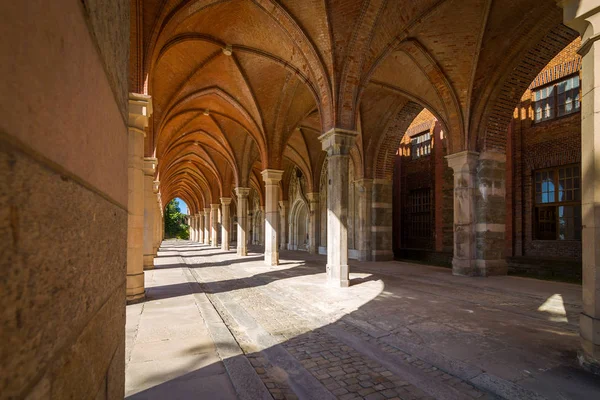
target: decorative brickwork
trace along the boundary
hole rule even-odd
[[[525,90],[531,86],[539,86],[539,82],[546,82],[550,76],[562,74],[575,68],[579,62],[571,59],[566,63],[561,62],[567,53],[572,55],[571,51],[578,46],[577,32],[561,24],[552,30],[535,46],[528,50],[502,87],[494,106],[489,114],[485,128],[485,135],[481,136],[479,147],[481,151],[490,150],[505,152],[506,143],[506,132],[512,116],[514,108]],[[549,65],[547,61],[558,53],[563,54],[553,58]],[[569,46],[566,53],[560,53],[565,46]],[[536,75],[543,67],[544,71],[536,77]]]

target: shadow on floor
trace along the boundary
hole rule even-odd
[[[343,388],[348,391],[376,387],[370,394],[377,392],[404,397],[421,393],[437,398],[468,398],[466,391],[473,390],[512,398],[518,392],[524,398],[534,398],[536,394],[552,399],[600,399],[600,380],[577,367],[575,354],[579,347],[578,334],[567,321],[552,318],[552,310],[562,305],[549,304],[549,315],[541,308],[550,298],[539,297],[536,292],[514,292],[509,285],[502,290],[496,287],[477,285],[482,279],[456,278],[444,272],[429,269],[429,275],[418,276],[413,270],[403,276],[396,264],[382,275],[369,264],[364,267],[354,265],[351,271],[368,274],[363,277],[351,277],[351,289],[334,290],[305,282],[297,286],[288,286],[292,300],[274,299],[282,308],[268,311],[275,320],[294,314],[297,307],[309,310],[314,303],[340,301],[353,296],[374,281],[383,281],[383,288],[379,294],[334,322],[292,337],[274,346],[263,346],[263,350],[225,360],[248,359],[272,395],[324,394],[322,398],[331,398],[333,391]],[[174,371],[149,374],[147,382],[157,382],[154,386],[127,398],[136,399],[188,398],[192,395],[214,399],[237,398],[223,364],[219,362],[194,370],[192,363]],[[252,276],[213,282],[183,283],[148,288],[148,301],[199,293],[222,296],[242,289],[263,287],[279,280],[324,273],[322,257],[282,252],[282,259],[306,260],[304,265],[261,273]],[[255,331],[266,330],[253,316],[254,310],[246,310],[244,302],[237,302],[235,308],[226,309],[234,319],[251,323]],[[192,270],[261,260],[261,255],[194,266],[178,264],[166,268],[188,267]],[[340,374],[330,374],[323,368],[336,368],[349,358],[362,367]],[[361,375],[365,383],[363,388],[347,382]],[[482,381],[484,375],[494,379]]]

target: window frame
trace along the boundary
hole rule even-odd
[[[414,135],[410,137],[410,152],[411,160],[416,160],[427,157],[431,156],[432,152],[432,142],[433,144],[431,130],[427,130]],[[418,154],[418,151],[415,151],[415,149],[420,150],[426,149],[428,144],[429,145],[427,154]],[[418,140],[418,138],[423,137],[428,135],[428,139],[421,142],[413,143],[414,140]]]
[[[581,242],[581,234],[578,238],[568,239],[560,239],[560,214],[558,211],[559,207],[573,207],[581,209],[581,198],[582,194],[581,179],[581,165],[577,163],[563,165],[533,170],[531,175],[532,213],[531,217],[532,227],[532,240],[537,241],[556,241],[565,242],[572,241]],[[563,189],[563,191],[579,189],[579,200],[574,199],[559,201],[559,191],[560,169],[578,168],[578,175],[572,174],[571,179],[579,178],[579,188]],[[554,188],[553,192],[554,200],[546,203],[537,201],[537,187],[536,174],[547,172],[552,174],[554,184]],[[554,239],[550,239],[540,238],[540,230],[539,213],[541,208],[554,208]],[[582,229],[582,217],[580,214],[580,223],[579,229]]]
[[[533,118],[532,120],[533,124],[540,124],[551,121],[570,116],[581,111],[581,75],[577,72],[561,78],[545,85],[537,87],[531,91],[531,105],[533,113]],[[578,98],[579,108],[573,108],[573,111],[559,115],[559,99],[558,86],[562,83],[574,78],[578,77]],[[549,99],[550,97],[552,106],[551,111],[551,117],[545,118],[538,120],[537,118],[536,103]],[[536,94],[546,89],[551,89],[552,93],[551,95],[541,100],[536,100]],[[545,113],[543,109],[541,113]]]
[[[413,240],[407,240],[412,246],[421,244],[432,240],[434,231],[433,223],[434,217],[434,206],[433,189],[430,187],[411,189],[407,195],[405,211],[405,216],[407,224],[406,229],[403,233],[406,238],[410,237]],[[420,222],[417,224],[417,217],[425,217],[427,224]],[[424,230],[414,228],[419,224],[427,228]],[[418,235],[417,232],[425,231],[423,236]],[[423,201],[414,201],[418,198],[425,200]]]

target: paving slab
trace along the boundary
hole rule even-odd
[[[474,278],[453,276],[449,269],[402,262],[351,262],[350,288],[327,288],[324,257],[303,252],[280,251],[281,266],[265,266],[261,248],[252,246],[248,257],[187,241],[164,241],[153,270],[146,272],[147,301],[127,307],[127,394],[132,398],[186,398],[294,399],[309,398],[492,399],[600,399],[600,379],[578,368],[575,357],[579,345],[577,317],[581,310],[581,286],[513,277]]]

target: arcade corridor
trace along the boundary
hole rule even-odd
[[[239,258],[235,254],[188,241],[165,241],[158,253],[155,269],[146,272],[147,297],[145,302],[127,306],[126,396],[132,399],[189,398],[193,395],[213,399],[307,398],[428,399],[508,398],[591,399],[600,391],[600,383],[576,368],[575,353],[578,347],[578,315],[581,309],[581,287],[576,285],[513,277],[469,278],[451,276],[449,269],[397,262],[381,263],[352,263],[351,288],[331,290],[324,285],[325,257],[292,251],[282,252],[280,266],[266,266],[261,255],[251,248],[248,258]]]

